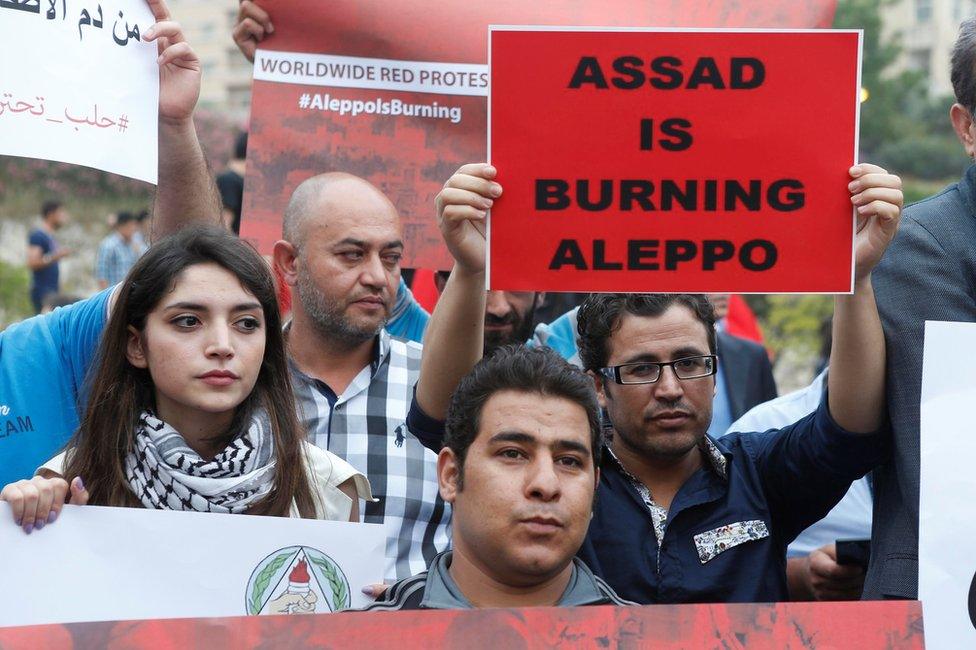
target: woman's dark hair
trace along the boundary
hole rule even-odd
[[[186,229],[155,244],[137,261],[122,284],[99,347],[97,367],[92,375],[86,410],[78,430],[68,445],[70,451],[64,474],[67,481],[81,475],[93,505],[140,507],[140,503],[128,486],[124,472],[126,454],[133,448],[134,434],[141,411],[154,407],[154,390],[148,369],[135,368],[127,359],[126,351],[130,325],[142,333],[148,317],[166,292],[170,291],[186,268],[199,264],[215,264],[232,273],[262,306],[265,322],[266,349],[259,374],[251,394],[238,406],[232,424],[216,445],[225,446],[249,423],[255,410],[263,407],[269,416],[274,443],[276,468],[273,488],[262,500],[251,506],[248,513],[288,516],[293,499],[301,516],[312,518],[315,513],[302,445],[304,435],[297,419],[273,278],[267,264],[253,248],[227,231],[214,227]]]
[[[602,293],[589,295],[580,308],[577,316],[578,344],[581,360],[585,369],[595,372],[606,366],[609,358],[608,342],[613,332],[619,327],[621,318],[626,314],[640,316],[659,317],[673,305],[682,305],[690,309],[695,316],[705,327],[710,353],[715,354],[716,347],[715,320],[713,307],[704,294],[642,294]]]
[[[481,360],[468,375],[463,378],[452,397],[446,416],[444,446],[451,449],[458,459],[459,473],[459,487],[463,485],[464,462],[469,448],[477,436],[480,426],[480,419],[485,403],[496,393],[507,390],[563,398],[579,405],[585,410],[589,424],[594,468],[599,466],[602,444],[599,407],[592,379],[578,368],[570,364],[548,347],[528,348],[522,345],[508,345],[500,348],[489,357]]]

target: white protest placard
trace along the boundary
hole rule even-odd
[[[976,648],[976,473],[973,465],[976,454],[976,375],[972,364],[976,356],[976,323],[934,322],[928,321],[925,328],[920,414],[921,472],[919,515],[919,596],[923,604],[926,647],[931,649],[948,648]]]
[[[363,606],[371,601],[361,593],[362,586],[383,582],[385,535],[383,525],[274,517],[86,506],[65,506],[57,522],[27,535],[13,523],[10,505],[0,503],[0,626],[107,620],[242,616],[251,614],[322,613]]]
[[[157,44],[144,42],[140,36],[156,22],[145,0],[0,0],[0,40],[5,54],[0,58],[0,154],[80,164],[153,183],[157,180],[158,88]]]

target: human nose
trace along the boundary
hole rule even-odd
[[[657,381],[653,384],[656,396],[660,399],[671,400],[679,398],[683,396],[683,386],[681,380],[679,380],[673,366],[663,366],[660,371],[660,375]]]
[[[526,480],[526,495],[531,499],[546,501],[557,499],[561,491],[559,477],[556,472],[555,461],[552,457],[541,457],[529,467],[530,473]]]
[[[511,305],[506,299],[503,291],[489,291],[487,296],[486,309],[486,313],[496,317],[503,318],[507,316],[511,311]]]
[[[367,258],[362,269],[361,280],[363,285],[376,288],[387,286],[387,281],[386,270],[382,260],[379,255],[370,255]]]
[[[230,325],[222,324],[210,328],[206,351],[207,357],[229,358],[234,355],[234,350],[231,337]]]

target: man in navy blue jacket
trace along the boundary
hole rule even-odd
[[[580,350],[584,368],[591,373],[610,428],[593,518],[580,557],[622,597],[642,603],[787,600],[785,546],[804,528],[825,515],[852,483],[884,458],[889,440],[885,419],[885,346],[870,276],[897,230],[902,200],[899,179],[874,165],[852,167],[849,190],[858,214],[854,294],[836,296],[828,393],[818,411],[792,426],[759,434],[732,434],[717,442],[707,436],[718,362],[712,308],[703,296],[690,294],[593,295],[579,311]],[[457,243],[451,251],[468,268],[482,262],[484,210],[503,196],[492,166],[466,164],[445,185],[437,200],[441,229]],[[466,332],[472,332],[483,309],[483,291],[464,291],[467,302],[450,306],[471,323]],[[407,422],[426,445],[438,447],[440,439],[434,422]]]

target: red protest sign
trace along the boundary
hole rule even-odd
[[[620,0],[613,2],[495,0],[489,3],[445,0],[257,0],[274,22],[274,33],[262,41],[255,63],[242,233],[266,253],[281,235],[281,218],[291,192],[305,178],[328,171],[343,171],[366,178],[386,193],[399,210],[404,223],[404,266],[449,269],[452,263],[433,218],[433,200],[449,176],[462,164],[485,160],[487,105],[487,26],[492,23],[599,25],[829,27],[837,4],[832,0],[754,0],[748,3],[723,3],[712,0]]]
[[[854,217],[847,188],[849,168],[856,158],[856,125],[858,112],[860,32],[853,31],[724,31],[720,30],[626,31],[502,27],[490,31],[490,157],[506,194],[491,209],[489,279],[492,289],[547,291],[840,292],[852,290]]]

